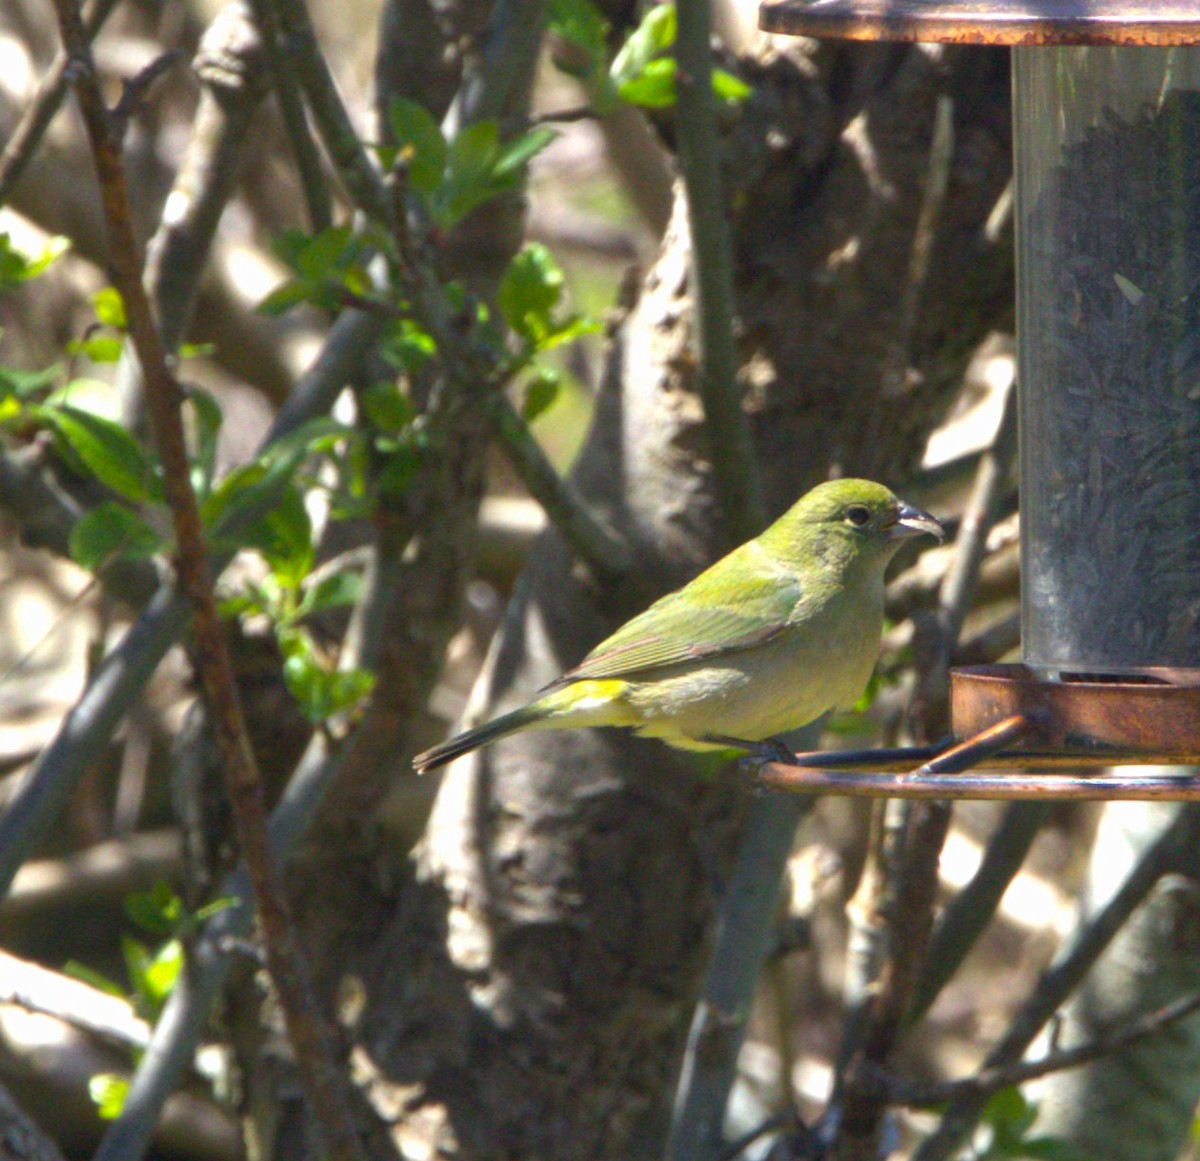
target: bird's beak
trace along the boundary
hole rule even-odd
[[[938,520],[926,511],[905,502],[901,502],[898,509],[895,523],[891,526],[891,536],[895,539],[905,539],[927,533],[933,535],[940,543],[946,539],[946,530]]]

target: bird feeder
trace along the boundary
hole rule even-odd
[[[926,771],[962,770],[977,761],[1061,767],[1200,763],[1200,4],[1193,0],[996,0],[765,0],[759,22],[766,31],[811,37],[1013,46],[1023,664],[955,670],[951,675],[954,752],[934,758]],[[1170,774],[1145,776],[1129,793],[1114,794],[1111,778],[1053,779],[1070,796],[1200,797],[1200,778]]]

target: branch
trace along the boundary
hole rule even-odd
[[[312,233],[319,233],[332,223],[332,203],[316,143],[311,133],[289,44],[281,36],[275,10],[269,0],[251,0],[255,21],[258,25],[272,78],[274,90],[294,157]]]
[[[326,1148],[338,1161],[355,1161],[363,1156],[345,1090],[345,1078],[336,1063],[333,1036],[316,1004],[268,844],[263,793],[238,699],[236,680],[216,605],[203,526],[191,479],[181,407],[183,395],[168,368],[166,352],[146,294],[121,155],[74,0],[54,0],[63,42],[73,60],[75,83],[96,166],[110,239],[110,259],[114,282],[124,301],[130,337],[145,379],[148,418],[162,466],[164,491],[176,531],[178,581],[192,609],[196,666],[210,714],[230,796],[240,849],[249,870],[263,931],[267,963],[277,989],[286,1024]]]
[[[488,413],[492,430],[526,487],[573,550],[604,576],[611,577],[628,570],[632,564],[632,551],[627,540],[590,509],[571,485],[555,469],[506,395],[496,391],[488,401]]]
[[[722,894],[711,961],[691,1026],[673,1110],[666,1161],[717,1161],[726,1151],[722,1134],[725,1109],[773,924],[781,880],[794,843],[797,826],[815,802],[814,798],[799,806],[774,794],[754,796],[744,824],[735,862]],[[808,726],[798,735],[804,743],[819,738],[819,726]]]
[[[975,594],[990,532],[998,518],[1017,454],[1016,384],[1006,393],[1001,420],[991,446],[979,462],[974,487],[959,528],[953,560],[940,585],[938,608],[932,622],[915,619],[920,674],[914,703],[926,737],[940,735],[948,725],[949,687],[949,668],[962,626]]]
[[[700,383],[714,478],[727,536],[736,544],[754,537],[767,523],[761,478],[737,381],[738,360],[733,335],[733,321],[736,311],[728,204],[721,184],[720,151],[712,87],[711,26],[708,0],[679,0],[677,7],[677,97],[675,121],[679,161],[687,196]]]
[[[43,448],[33,446],[9,453],[0,450],[0,505],[15,517],[23,542],[37,548],[45,548],[65,559],[70,559],[69,545],[72,529],[85,512],[76,497],[57,485],[51,465],[46,462]],[[162,582],[157,568],[151,560],[117,557],[100,570],[99,579],[109,597],[136,608],[144,607]]]
[[[16,1102],[6,1088],[0,1086],[0,1160],[5,1161],[64,1161],[63,1156],[57,1145]]]
[[[1200,992],[1177,999],[1130,1021],[1122,1027],[1105,1033],[1072,1048],[1053,1051],[1042,1058],[983,1069],[974,1076],[940,1084],[923,1084],[894,1077],[878,1076],[882,1097],[890,1103],[913,1107],[934,1108],[968,1097],[988,1099],[999,1091],[1035,1080],[1052,1073],[1080,1066],[1117,1053],[1174,1025],[1200,1009]]]
[[[8,894],[0,903],[0,921],[8,929],[38,916],[64,908],[86,906],[95,907],[98,902],[109,901],[118,904],[132,891],[149,889],[156,881],[176,879],[183,865],[179,834],[173,827],[162,830],[136,833],[99,843],[66,856],[27,863],[16,877]]]
[[[220,896],[234,903],[211,919],[196,942],[189,960],[189,967],[169,997],[136,1070],[120,1117],[113,1123],[96,1153],[95,1161],[123,1161],[142,1156],[152,1138],[164,1105],[187,1069],[233,963],[233,952],[252,931],[254,912],[250,883],[241,867],[221,887]],[[329,754],[327,739],[319,731],[313,738],[270,818],[269,837],[274,856],[282,862],[309,826],[330,783],[339,780],[346,763],[355,761],[357,731],[334,757]]]
[[[153,307],[163,347],[174,353],[187,330],[221,216],[236,190],[249,131],[267,89],[263,43],[238,0],[224,5],[202,38],[193,68],[202,88],[185,153],[166,202],[166,210],[149,245],[143,281]],[[130,418],[140,409],[143,382],[135,352],[126,348],[119,371],[118,388]]]
[[[1037,1034],[1079,984],[1109,943],[1166,872],[1170,872],[1197,842],[1200,825],[1200,812],[1185,809],[1144,854],[1119,889],[1077,934],[1073,943],[1045,973],[1003,1036],[987,1056],[983,1071],[1008,1067],[1019,1062]],[[988,1099],[976,1091],[958,1096],[947,1109],[938,1128],[916,1150],[913,1161],[947,1161],[975,1127]]]
[[[142,1051],[150,1041],[150,1026],[135,1014],[127,1001],[83,982],[0,950],[0,1004],[13,1004],[32,1012],[52,1016],[127,1050]]]
[[[904,286],[892,360],[882,374],[884,395],[902,395],[905,391],[914,335],[938,222],[947,191],[954,149],[953,101],[947,94],[940,94],[937,99],[926,179],[909,257],[909,264]]]
[[[380,174],[363,146],[338,92],[327,62],[319,47],[304,0],[261,0],[272,6],[279,29],[288,46],[289,53],[327,153],[354,203],[374,221],[390,227],[394,225],[393,204]]]
[[[22,115],[0,157],[0,206],[7,204],[13,189],[36,153],[41,141],[62,104],[69,86],[68,71],[70,57],[66,50],[59,48],[33,100]],[[89,43],[96,36],[120,0],[96,0],[84,17],[84,34]]]

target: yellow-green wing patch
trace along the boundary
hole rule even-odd
[[[798,580],[791,573],[773,572],[763,575],[760,562],[748,558],[745,548],[722,560],[682,589],[663,598],[596,647],[578,667],[565,673],[552,686],[585,680],[627,677],[641,672],[740,651],[766,643],[786,630],[802,594]],[[758,573],[753,572],[753,564],[760,564]]]

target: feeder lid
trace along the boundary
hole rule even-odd
[[[1174,46],[1200,43],[1200,5],[1194,0],[991,0],[985,3],[978,0],[764,0],[759,9],[759,25],[765,31],[798,36],[873,41],[922,41],[991,45],[1095,45]]]

